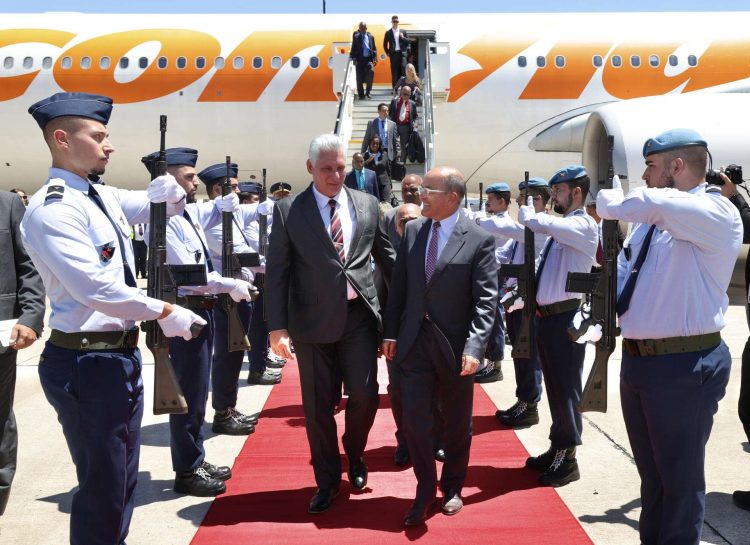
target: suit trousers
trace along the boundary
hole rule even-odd
[[[147,278],[147,258],[148,248],[147,243],[143,241],[133,240],[133,249],[135,264],[136,276],[143,278]]]
[[[299,369],[306,429],[317,487],[324,489],[334,489],[339,487],[342,469],[337,437],[337,427],[334,418],[334,400],[338,386],[337,373],[341,376],[348,399],[345,411],[345,431],[341,441],[349,460],[358,460],[364,453],[369,432],[373,424],[379,403],[377,375],[377,357],[378,339],[376,319],[358,298],[348,303],[346,325],[340,338],[334,343],[294,343]]]
[[[13,405],[16,376],[17,351],[9,348],[6,352],[0,353],[0,516],[4,513],[8,500],[13,479],[16,471],[17,449],[18,441],[16,423],[13,411]]]
[[[500,302],[498,297],[497,309],[486,352],[487,358],[492,361],[502,361],[504,357],[505,347],[506,346],[505,339],[506,330],[505,321],[505,311],[503,306]]]
[[[213,307],[214,327],[213,355],[211,375],[212,391],[212,406],[214,410],[221,411],[225,410],[229,407],[235,407],[237,402],[239,377],[245,354],[244,350],[229,351],[227,338],[228,318],[224,306],[220,302]],[[237,311],[246,334],[250,330],[252,310],[252,304],[245,301],[236,304]]]
[[[461,377],[457,361],[446,358],[446,351],[440,348],[448,342],[431,322],[424,320],[414,344],[402,360],[397,362],[402,402],[403,433],[406,440],[418,484],[414,502],[425,506],[434,500],[437,484],[437,474],[434,456],[434,401],[436,397],[443,412],[444,426],[443,434],[445,457],[440,484],[445,495],[461,492],[467,474],[472,434],[472,413],[474,382],[473,375]]]
[[[248,351],[250,373],[254,372],[263,373],[267,367],[265,361],[269,346],[269,332],[267,327],[267,323],[263,316],[264,310],[264,295],[262,291],[260,295],[252,304],[252,314],[248,336],[251,347]]]
[[[626,428],[641,481],[641,498],[642,508],[639,527],[641,543],[645,545],[699,545],[705,511],[705,446],[709,438],[719,401],[725,394],[731,368],[731,357],[727,346],[722,342],[714,348],[690,353],[636,358],[623,349],[620,383],[621,402]]]
[[[738,414],[744,429],[748,441],[750,441],[750,336],[747,341],[742,354],[741,375],[741,381],[738,405]]]
[[[407,145],[412,131],[412,127],[410,123],[401,124],[397,123],[398,136],[400,141],[401,151],[400,162],[405,164],[407,156]]]
[[[577,309],[538,319],[537,343],[552,419],[549,437],[553,449],[564,449],[576,446],[581,444],[582,424],[582,415],[577,409],[582,393],[582,373],[585,354],[585,345],[570,340],[566,330],[571,324]]]
[[[514,365],[516,384],[517,385],[515,394],[517,399],[528,403],[536,403],[541,399],[542,391],[542,373],[536,341],[532,341],[532,356],[530,359],[524,358],[513,358]],[[521,310],[510,313],[506,313],[508,332],[509,337],[512,345],[516,342],[517,335],[521,328],[523,317]]]
[[[172,362],[178,381],[186,399],[189,411],[185,414],[173,414],[169,416],[171,457],[173,470],[177,473],[187,472],[199,467],[205,458],[204,439],[202,430],[207,405],[211,364],[211,356],[213,348],[213,316],[211,311],[204,309],[190,309],[207,322],[199,336],[188,341],[180,337],[169,338],[169,349]]]
[[[57,347],[48,342],[41,355],[39,366],[40,381],[46,397],[55,410],[76,468],[79,486],[73,497],[71,510],[70,545],[103,545],[124,544],[134,509],[134,494],[138,471],[143,400],[142,364],[140,350],[81,352]]]
[[[391,50],[389,54],[392,82],[392,88],[395,88],[397,82],[405,74],[406,58],[405,51],[401,50]]]
[[[356,80],[358,95],[360,99],[370,95],[374,78],[374,70],[372,64],[372,59],[358,58],[356,61]]]

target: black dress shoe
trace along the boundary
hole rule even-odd
[[[395,452],[394,457],[394,462],[396,466],[404,466],[408,465],[410,458],[408,450],[406,447],[398,446]]]
[[[555,451],[551,446],[547,451],[535,457],[530,457],[526,459],[525,466],[527,468],[542,471],[546,470],[552,463],[555,457],[556,449]]]
[[[580,475],[578,465],[575,456],[575,447],[567,449],[560,449],[556,451],[554,460],[550,466],[539,476],[539,483],[543,486],[561,487],[580,479]]]
[[[212,429],[213,433],[229,435],[248,435],[254,432],[255,428],[254,424],[250,421],[248,416],[241,413],[230,407],[223,411],[217,411],[215,414]]]
[[[503,409],[497,410],[495,414],[496,418],[500,419],[501,416],[505,415],[514,411],[522,401],[518,400],[512,406],[507,409]]]
[[[750,511],[750,491],[741,491],[737,490],[739,491],[734,491],[732,496],[735,505],[740,508],[745,510]]]
[[[349,460],[349,465],[348,476],[351,484],[354,489],[360,490],[364,489],[367,483],[368,473],[368,468],[361,457],[359,460],[355,461]]]
[[[504,424],[510,427],[516,427],[531,426],[539,423],[539,415],[536,403],[519,402],[514,411],[499,416],[498,419]]]
[[[435,459],[436,461],[445,462],[445,453],[444,449],[440,448],[438,448],[435,452]]]
[[[445,496],[443,501],[442,508],[443,513],[450,516],[458,513],[462,509],[463,505],[463,501],[458,493],[450,493]]]
[[[204,469],[212,478],[217,479],[222,481],[226,481],[232,477],[232,473],[231,469],[227,466],[217,466],[210,463],[204,460],[200,467]]]
[[[414,503],[407,512],[402,524],[407,527],[412,527],[424,524],[428,514],[429,504],[426,505]]]
[[[274,385],[280,383],[282,379],[281,373],[274,373],[267,370],[261,372],[250,372],[247,379],[247,383],[253,385]]]
[[[173,489],[177,493],[200,497],[212,497],[224,493],[227,487],[223,481],[212,477],[201,465],[193,471],[177,474],[175,480]]]
[[[334,489],[318,489],[318,490],[311,500],[309,505],[308,512],[312,514],[317,514],[322,513],[329,509],[333,500],[339,495],[339,488]]]

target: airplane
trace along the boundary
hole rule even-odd
[[[744,31],[750,24],[750,13],[694,13],[401,14],[401,28],[409,32],[435,31],[429,46],[435,164],[456,166],[467,178],[470,188],[500,180],[517,183],[525,170],[545,178],[566,164],[584,162],[595,185],[606,173],[606,135],[615,137],[614,166],[628,188],[642,184],[642,142],[666,129],[685,126],[698,130],[708,140],[714,167],[731,163],[750,165],[750,39]],[[31,104],[58,91],[84,91],[112,96],[115,106],[109,127],[115,152],[104,178],[109,184],[132,189],[144,187],[149,176],[138,160],[158,146],[158,116],[168,114],[167,146],[189,146],[199,150],[198,169],[231,156],[240,166],[240,178],[256,177],[266,167],[272,181],[289,181],[297,191],[310,183],[305,167],[308,143],[315,135],[332,130],[338,110],[352,33],[359,21],[366,21],[382,57],[375,70],[375,85],[390,85],[390,66],[381,50],[383,34],[389,27],[387,15],[190,15],[46,13],[3,15],[0,35],[0,187],[34,191],[45,179],[50,155],[27,109]]]

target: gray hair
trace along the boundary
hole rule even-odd
[[[461,174],[458,170],[451,168],[444,178],[447,191],[457,193],[459,198],[463,198],[466,192],[465,182]]]
[[[345,154],[345,147],[343,142],[339,136],[331,133],[327,133],[318,136],[312,140],[309,147],[308,158],[311,163],[315,165],[321,152],[336,151],[342,150]]]

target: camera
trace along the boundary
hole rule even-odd
[[[730,180],[733,184],[737,185],[743,183],[742,167],[739,165],[731,164],[721,169],[721,170]],[[724,185],[724,181],[720,178],[719,173],[720,171],[709,169],[706,174],[706,183],[713,185]]]

